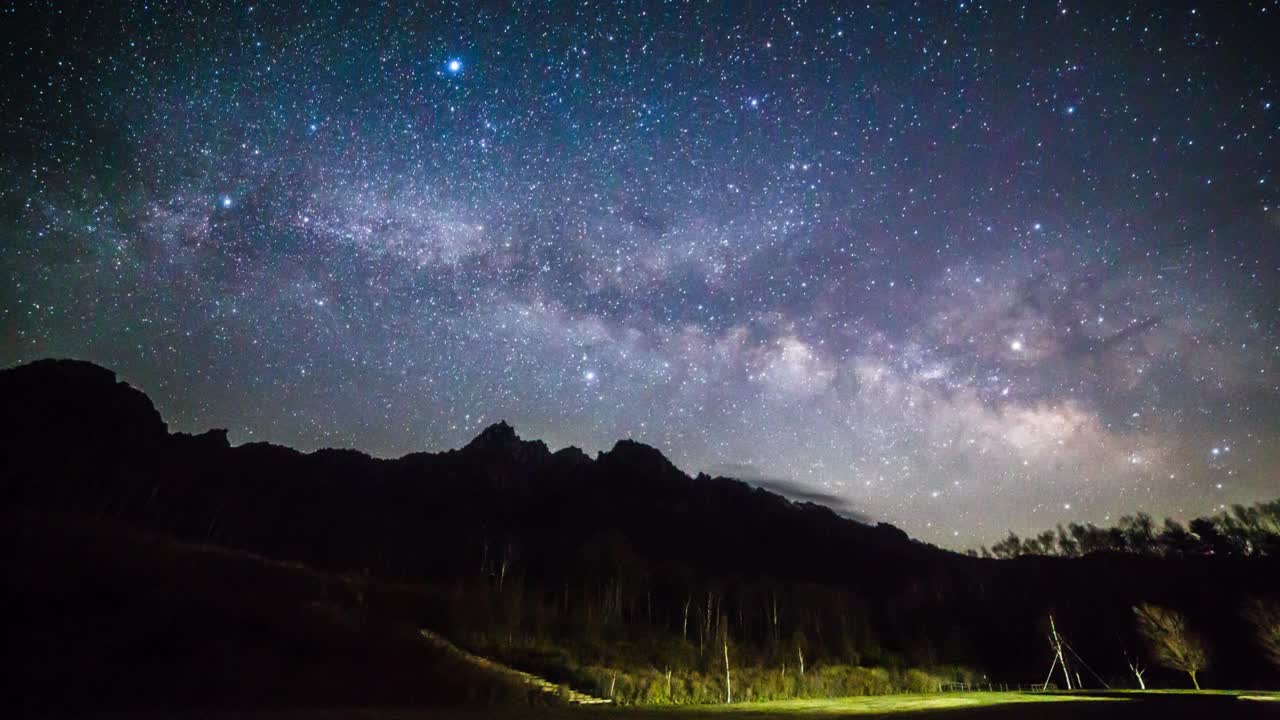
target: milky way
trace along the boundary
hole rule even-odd
[[[959,548],[1068,521],[1106,522],[1138,510],[1184,517],[1280,495],[1280,287],[1280,69],[1271,54],[1280,31],[1280,3],[785,3],[465,3],[391,7],[155,2],[93,7],[5,7],[3,21],[0,364],[67,355],[105,364],[150,394],[175,430],[230,427],[233,442],[268,441],[304,448],[351,446],[382,456],[460,446],[485,425],[506,418],[524,436],[597,451],[626,436],[660,447],[685,471],[732,475],[900,526],[923,540]]]

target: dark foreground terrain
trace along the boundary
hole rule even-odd
[[[1049,613],[1095,672],[1088,685],[1130,686],[1126,658],[1147,654],[1132,618],[1135,603],[1158,603],[1178,609],[1211,644],[1213,661],[1200,677],[1205,686],[1274,689],[1278,681],[1242,612],[1250,599],[1280,594],[1280,568],[1274,555],[1095,553],[1084,557],[975,559],[919,543],[893,527],[861,523],[727,478],[689,477],[652,448],[627,440],[593,458],[571,447],[555,452],[499,423],[460,450],[385,460],[343,449],[303,453],[269,444],[230,445],[225,432],[172,434],[146,395],[99,366],[73,361],[44,361],[0,372],[0,591],[6,603],[0,617],[0,707],[25,715],[59,713],[261,713],[263,717],[695,717],[720,714],[768,717],[946,713],[946,717],[1280,717],[1280,704],[1225,695],[1120,695],[1108,700],[1057,695],[947,694],[932,692],[952,682],[1021,686],[1042,682],[1051,657],[1046,638]],[[1149,665],[1148,687],[1185,687],[1187,676]],[[735,705],[723,706],[725,656],[731,656]],[[615,702],[603,710],[559,706],[583,698]],[[415,708],[312,714],[295,708]],[[679,704],[679,709],[631,710],[628,705]]]
[[[6,670],[0,676],[5,706],[18,708],[23,716],[55,709],[72,711],[219,708],[229,709],[306,707],[528,704],[530,691],[461,662],[421,641],[414,623],[368,612],[361,597],[344,579],[296,565],[210,546],[194,546],[96,519],[9,510],[0,514],[0,544],[11,557],[0,580],[6,610],[0,616]]]

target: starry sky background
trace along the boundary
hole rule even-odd
[[[926,541],[961,548],[1070,521],[1108,522],[1138,510],[1184,518],[1280,495],[1280,287],[1280,67],[1272,54],[1280,29],[1280,3],[951,3],[442,3],[381,6],[189,2],[8,4],[2,12],[0,107],[0,365],[59,355],[99,361],[150,394],[174,430],[228,427],[233,442],[270,441],[306,449],[349,445],[383,457],[460,446],[487,424],[506,418],[525,437],[597,451],[626,436],[657,446],[684,470],[736,476],[900,527]]]

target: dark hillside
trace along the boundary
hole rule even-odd
[[[5,705],[32,710],[226,708],[443,705],[530,701],[528,690],[477,670],[420,642],[414,624],[368,610],[365,597],[353,583],[300,566],[213,547],[198,547],[130,529],[112,522],[48,513],[10,511],[0,515],[0,541],[12,559],[0,581],[6,607],[3,616]]]
[[[541,442],[521,440],[507,424],[494,424],[461,450],[381,461],[348,449],[304,453],[264,443],[230,447],[224,431],[170,435],[147,397],[99,367],[72,361],[47,361],[0,372],[0,433],[0,494],[7,505],[88,516],[171,536],[379,581],[449,587],[449,600],[430,613],[411,604],[393,614],[407,622],[428,623],[459,641],[483,645],[532,643],[567,648],[582,662],[651,667],[715,667],[711,646],[728,638],[742,660],[780,669],[804,652],[809,662],[906,667],[968,666],[996,681],[1039,682],[1048,668],[1047,615],[1052,610],[1077,651],[1109,682],[1127,682],[1124,655],[1141,652],[1130,607],[1139,602],[1159,602],[1182,609],[1215,644],[1214,662],[1203,678],[1247,687],[1275,681],[1239,615],[1247,597],[1280,591],[1280,571],[1274,558],[1212,557],[1162,558],[1099,554],[1076,559],[1029,557],[1004,562],[967,557],[915,542],[893,526],[856,523],[820,506],[791,501],[732,479],[686,476],[654,448],[625,440],[593,459],[572,448],[553,453]],[[1178,675],[1151,675],[1176,684]]]

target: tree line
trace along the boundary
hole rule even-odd
[[[1215,516],[1195,518],[1185,525],[1168,517],[1160,525],[1147,513],[1123,516],[1115,526],[1099,527],[1091,523],[1061,525],[1030,537],[1020,537],[1011,531],[1004,539],[990,546],[967,551],[970,556],[989,558],[1008,559],[1026,555],[1072,557],[1080,557],[1097,553],[1119,553],[1155,557],[1280,557],[1280,499],[1247,506],[1237,505]]]

